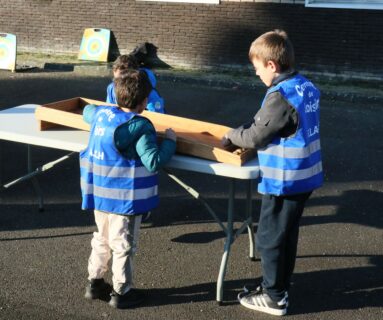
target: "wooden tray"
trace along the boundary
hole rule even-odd
[[[179,153],[236,165],[241,165],[255,156],[255,151],[250,149],[242,149],[235,147],[224,149],[221,145],[221,139],[230,128],[225,126],[215,124],[186,118],[145,111],[141,114],[152,121],[160,138],[163,137],[165,129],[170,127],[177,133],[177,153]],[[84,98],[78,97],[70,99],[51,103],[40,106],[36,108],[35,115],[38,121],[38,126],[39,130],[45,130],[57,127],[59,125],[90,131],[90,125],[85,123],[82,118],[82,111],[87,104],[115,106],[105,102]]]

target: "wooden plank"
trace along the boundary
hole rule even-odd
[[[89,131],[90,129],[89,125],[82,120],[82,111],[85,106],[89,104],[102,105],[107,105],[114,106],[114,104],[109,104],[105,102],[100,101],[86,98],[77,97],[73,98],[43,105],[36,108],[35,115],[38,121],[38,130],[46,130],[56,128],[60,125],[79,129]]]
[[[236,148],[238,147],[224,148],[221,145],[221,139],[224,134],[232,128],[229,127],[197,120],[170,115],[144,111],[142,115],[150,120],[155,127],[159,137],[163,139],[165,130],[170,127],[177,133],[177,152],[183,154],[195,156],[203,158],[236,165],[241,165],[255,156],[255,150]],[[112,104],[108,104],[104,102],[90,99],[77,97],[72,99],[65,100],[44,105],[36,108],[35,115],[38,121],[40,130],[47,130],[61,125],[87,131],[90,131],[90,126],[82,120],[82,112],[85,105],[90,104],[115,106]]]
[[[147,118],[160,127],[168,127],[170,122],[173,128],[181,128],[187,132],[191,132],[190,131],[198,133],[197,139],[200,138],[201,133],[204,140],[209,140],[210,136],[214,141],[214,137],[222,137],[225,133],[231,129],[230,127],[212,123],[197,120],[165,114],[158,113],[145,111],[141,114]]]

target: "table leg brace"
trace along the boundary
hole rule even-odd
[[[250,247],[250,252],[249,254],[250,258],[254,259],[254,237],[252,223],[252,182],[248,181],[246,196],[246,219],[238,230],[234,235],[233,225],[235,190],[235,179],[230,177],[228,201],[227,223],[226,227],[208,204],[197,191],[182,181],[167,169],[164,169],[168,176],[187,191],[190,194],[195,198],[202,202],[205,207],[218,224],[220,225],[226,236],[224,247],[224,252],[222,256],[219,273],[217,281],[216,299],[218,303],[221,303],[223,299],[223,286],[231,245],[234,241],[243,231],[246,227],[248,228]]]
[[[52,168],[58,164],[68,159],[78,152],[72,152],[58,159],[45,164],[39,167],[34,170],[32,169],[31,150],[30,145],[28,145],[28,149],[27,153],[28,161],[27,163],[28,167],[28,174],[27,174],[16,179],[3,185],[1,182],[1,189],[7,189],[14,185],[23,181],[31,179],[34,189],[39,199],[39,211],[44,211],[43,204],[43,194],[37,179],[36,176]]]

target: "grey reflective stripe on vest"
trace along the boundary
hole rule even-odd
[[[157,174],[156,172],[149,172],[144,166],[140,167],[126,167],[104,166],[95,164],[93,163],[90,167],[88,159],[84,158],[80,158],[80,166],[87,169],[89,173],[93,173],[97,175],[110,177],[113,178],[140,178],[153,176]]]
[[[282,181],[293,181],[307,179],[315,175],[320,173],[322,170],[322,161],[309,168],[298,170],[286,170],[269,167],[261,166],[261,173],[262,177],[269,179],[281,180]]]
[[[148,188],[130,190],[132,189],[119,189],[107,188],[96,186],[92,184],[88,184],[81,178],[81,187],[83,194],[92,194],[97,197],[121,200],[130,200],[130,201],[147,199],[154,196],[158,195],[158,185]]]
[[[269,144],[266,148],[258,150],[258,153],[276,156],[286,158],[298,159],[299,158],[307,158],[312,154],[320,150],[320,141],[321,140],[317,139],[304,148],[285,147],[281,145],[275,145]]]

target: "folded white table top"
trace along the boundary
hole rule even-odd
[[[44,131],[39,131],[37,121],[34,116],[34,112],[37,105],[29,104],[7,109],[0,111],[0,139],[4,140],[65,150],[78,152],[86,148],[89,136],[89,132],[68,128],[55,129]],[[259,175],[259,167],[257,159],[251,160],[242,166],[237,166],[188,156],[178,155],[173,156],[171,161],[167,165],[168,168],[173,168],[240,179],[256,179]]]

